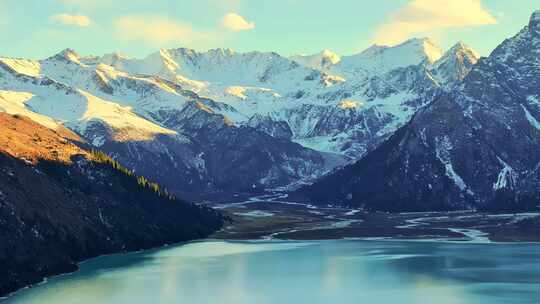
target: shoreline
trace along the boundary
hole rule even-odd
[[[25,290],[46,284],[52,279],[72,274],[80,270],[80,266],[84,264],[92,261],[96,259],[118,255],[127,255],[160,250],[173,246],[183,245],[191,243],[205,241],[209,238],[204,238],[202,239],[197,239],[186,241],[182,241],[177,243],[165,244],[145,249],[139,249],[131,251],[122,251],[110,253],[103,254],[85,259],[77,262],[75,264],[76,269],[69,271],[45,276],[38,282],[32,283],[4,295],[0,294],[0,303],[8,299]]]
[[[518,219],[540,217],[540,212],[514,213],[487,213],[467,210],[453,211],[389,213],[381,212],[368,212],[354,208],[331,206],[320,206],[286,201],[287,196],[280,193],[274,193],[249,198],[245,200],[209,205],[231,217],[232,222],[226,223],[217,231],[205,238],[164,244],[148,248],[141,248],[130,251],[125,250],[98,255],[74,262],[75,269],[41,277],[40,281],[29,284],[9,293],[0,296],[0,303],[26,289],[45,284],[50,279],[79,271],[83,264],[99,258],[115,255],[126,255],[163,249],[172,246],[180,246],[195,242],[217,241],[244,242],[291,242],[314,241],[380,241],[403,242],[429,242],[459,244],[501,244],[505,245],[518,244],[540,245],[540,227],[536,227],[531,231],[514,225]],[[510,224],[508,226],[497,226],[502,223]]]

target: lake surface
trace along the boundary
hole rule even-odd
[[[540,245],[526,244],[478,244],[456,243],[342,240],[314,242],[239,242],[205,241],[145,252],[102,257],[83,263],[79,272],[50,279],[48,283],[24,290],[0,303],[5,304],[41,303],[113,304],[164,303],[217,304],[335,303],[340,304],[357,303],[435,303],[439,304],[452,303],[464,304],[471,303],[540,303]]]

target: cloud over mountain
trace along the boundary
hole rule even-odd
[[[401,42],[412,36],[423,35],[435,30],[464,27],[488,25],[497,23],[496,18],[482,6],[481,0],[459,0],[447,1],[442,5],[442,1],[424,0],[412,0],[391,15],[387,22],[380,26],[376,32],[375,39],[376,43],[393,45]]]
[[[236,31],[251,30],[255,28],[255,24],[256,23],[247,21],[244,17],[236,13],[231,12],[225,15],[222,21],[222,25],[225,27],[234,31]]]
[[[91,26],[92,22],[90,18],[84,15],[79,15],[61,14],[58,14],[51,16],[51,19],[56,22],[66,25],[74,26],[79,27],[86,27]]]
[[[169,43],[186,44],[194,42],[194,40],[204,40],[214,35],[209,32],[200,31],[194,28],[189,24],[160,15],[149,15],[143,14],[141,15],[131,15],[120,17],[113,22],[114,27],[118,36],[122,39],[128,41],[137,41],[157,46],[162,46]]]

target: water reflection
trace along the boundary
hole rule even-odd
[[[490,303],[540,303],[540,245],[490,245],[401,242],[326,241],[316,242],[252,243],[248,242],[200,242],[150,252],[104,257],[84,263],[81,270],[74,274],[51,279],[49,283],[21,292],[1,304],[26,303],[116,303],[136,304],[141,303],[258,303],[311,303],[432,303],[445,304]]]

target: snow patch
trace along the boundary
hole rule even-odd
[[[468,187],[464,181],[457,173],[454,169],[453,165],[452,165],[450,152],[453,150],[453,147],[448,136],[443,136],[442,138],[436,137],[436,156],[439,160],[445,167],[446,176],[453,180],[455,185],[462,191],[467,191],[468,194],[473,195],[473,193]]]
[[[524,105],[521,105],[525,113],[525,115],[528,121],[531,125],[532,126],[538,130],[540,130],[540,123],[528,110]]]
[[[501,158],[497,157],[497,158],[499,162],[503,167],[500,172],[498,176],[497,180],[493,185],[493,189],[496,190],[502,189],[506,188],[513,189],[516,183],[517,175],[513,168],[506,163]]]
[[[244,94],[246,90],[246,88],[238,86],[231,86],[233,87],[228,87],[225,91],[225,93],[230,94],[228,95],[234,96],[238,98],[243,100],[247,99],[247,96]]]
[[[461,234],[468,238],[470,243],[491,243],[490,239],[488,238],[489,234],[476,229],[453,228],[452,228],[449,228],[450,231]]]
[[[540,101],[539,97],[538,97],[534,95],[531,95],[527,97],[527,99],[529,102],[538,106],[540,106]]]
[[[358,213],[362,212],[362,210],[360,209],[354,209],[345,213],[343,214],[347,216],[352,216]]]
[[[260,218],[261,217],[271,217],[275,215],[273,213],[257,210],[255,210],[253,211],[242,213],[233,213],[236,215],[243,216]]]
[[[364,105],[364,103],[360,101],[348,100],[344,100],[340,102],[339,107],[342,109],[355,109]]]
[[[0,90],[0,111],[5,112],[12,115],[17,114],[25,116],[38,123],[46,127],[51,129],[55,129],[60,128],[61,124],[53,119],[47,116],[36,113],[26,108],[26,102],[32,99],[35,95],[31,93],[27,92],[22,92],[8,91]]]
[[[41,74],[41,67],[40,63],[36,61],[23,59],[5,58],[0,58],[0,62],[3,63],[16,72],[20,74],[36,77]]]

